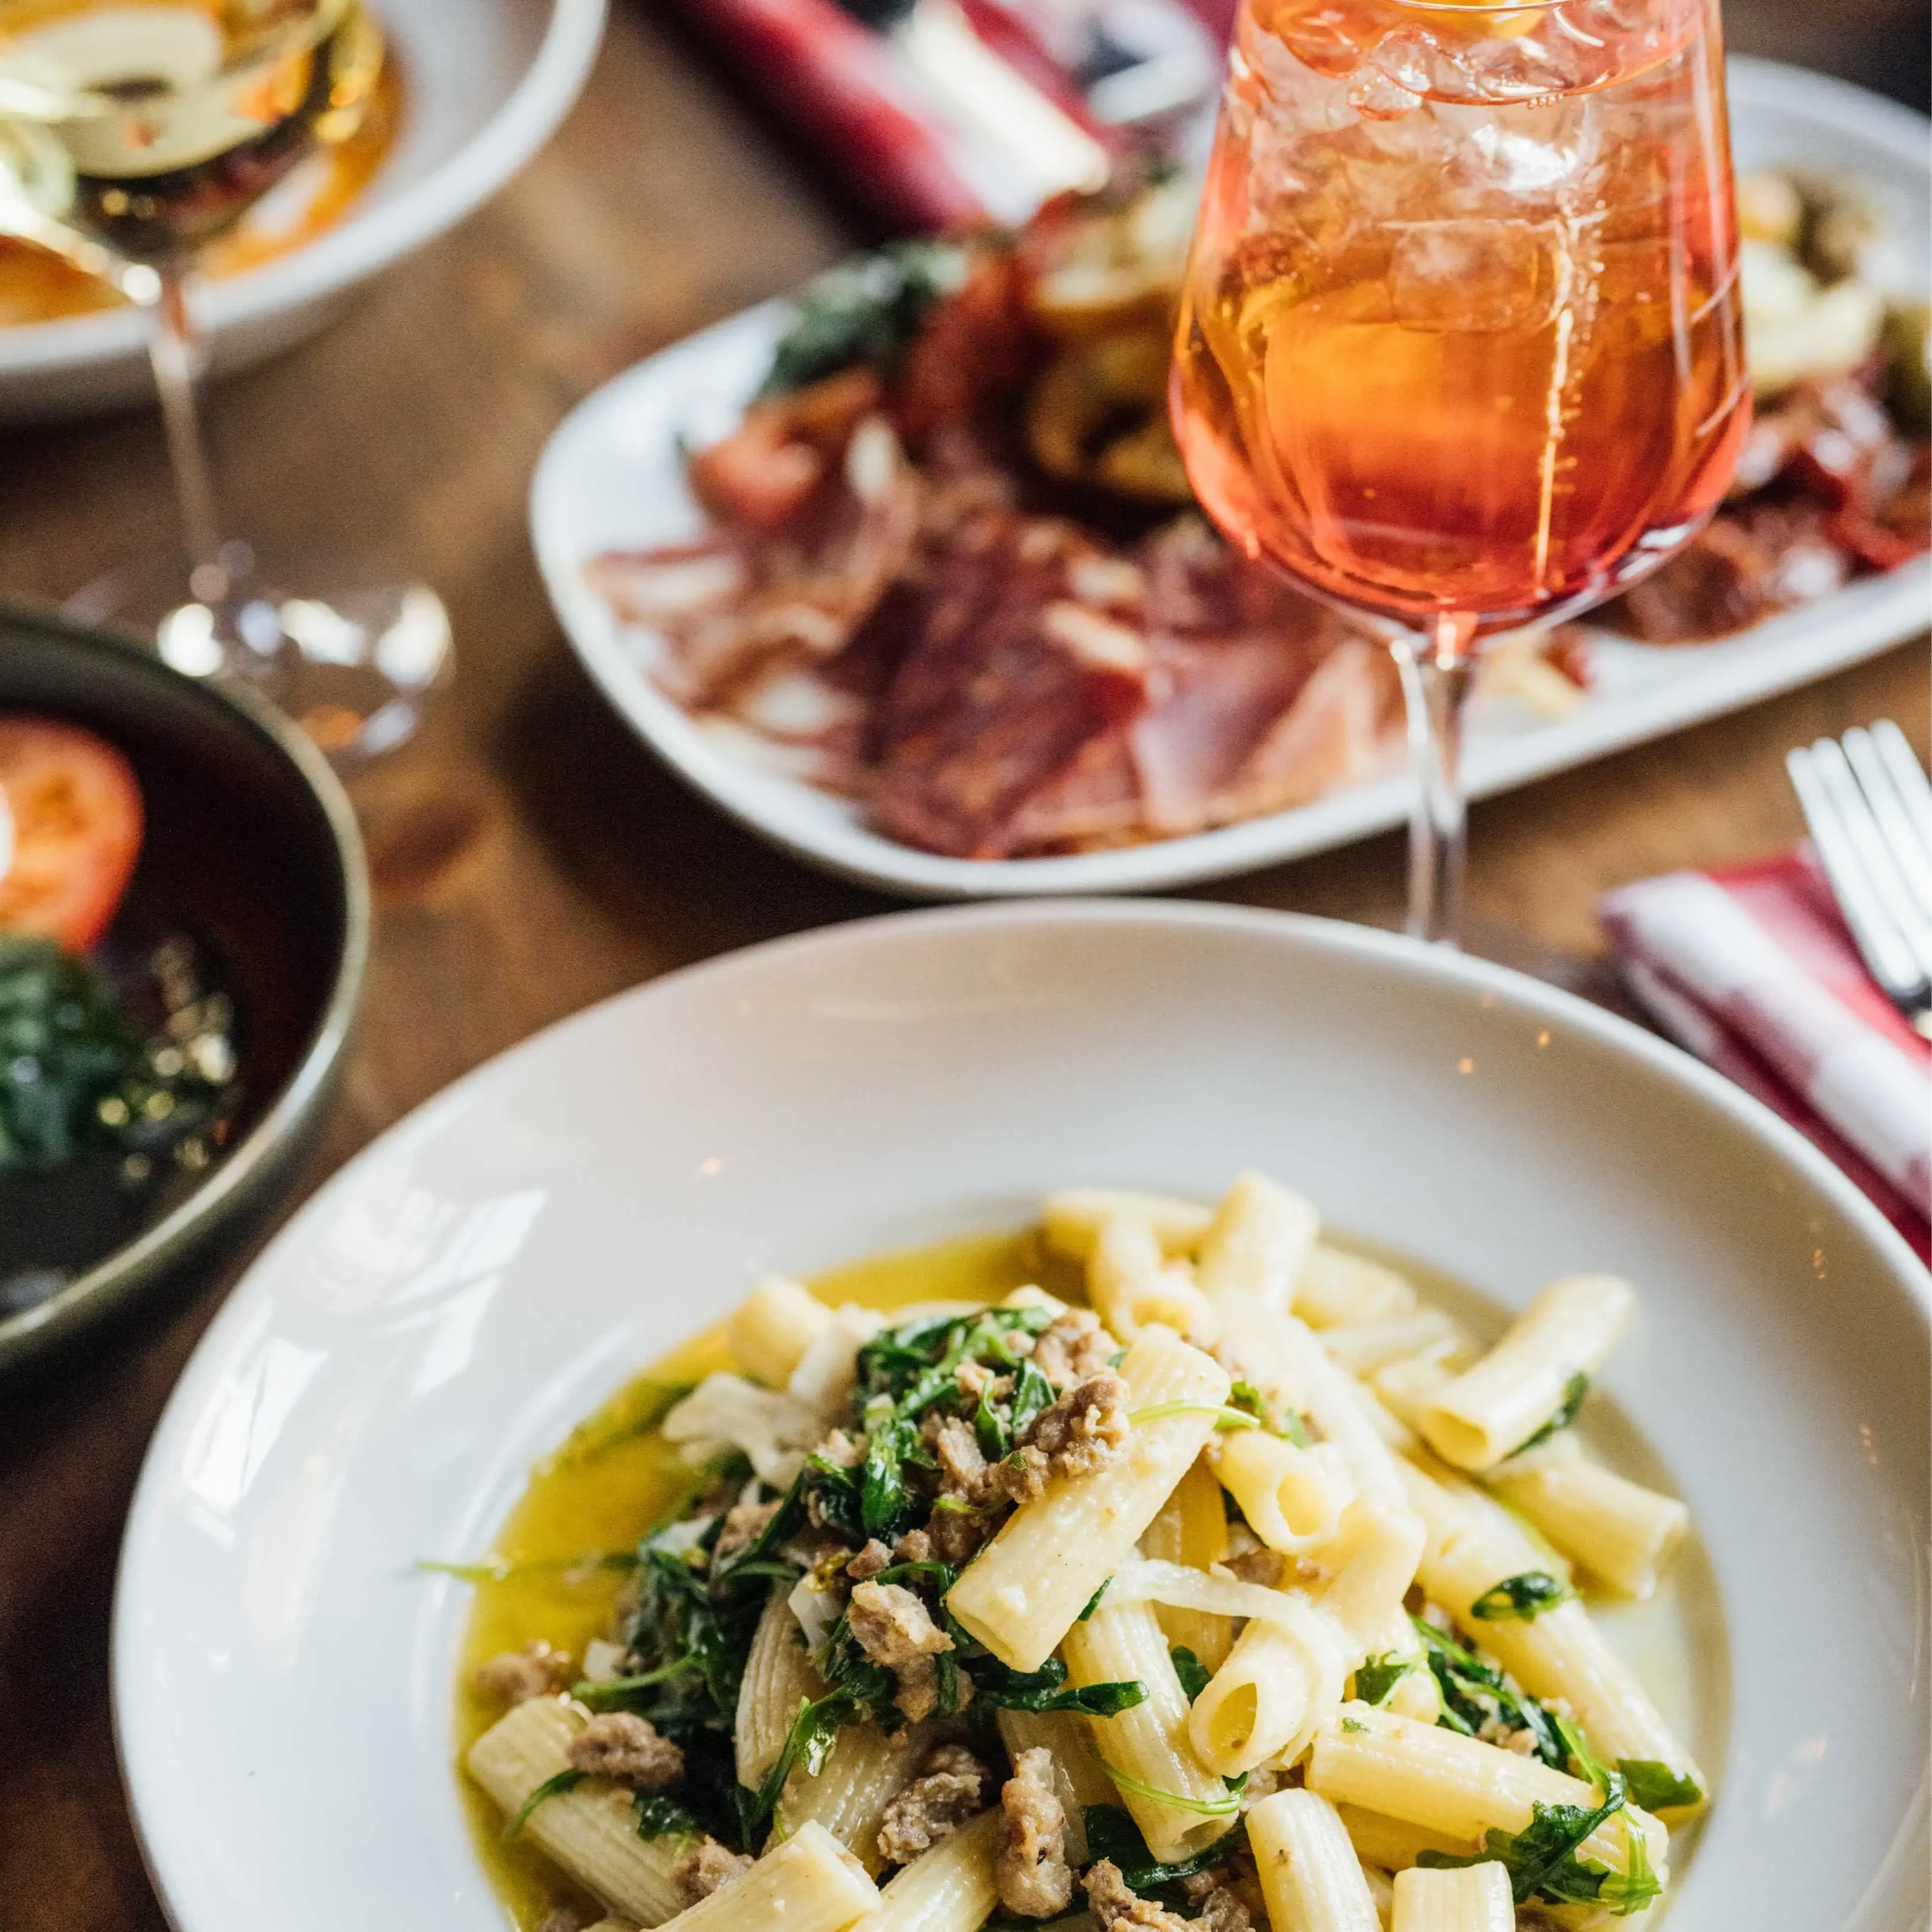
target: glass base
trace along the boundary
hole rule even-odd
[[[218,564],[202,566],[186,578],[172,556],[131,565],[98,579],[65,602],[64,614],[150,641],[165,662],[186,675],[246,682],[290,716],[338,768],[350,769],[394,749],[414,735],[430,695],[448,674],[452,634],[446,606],[428,586],[408,580],[358,581],[312,560],[259,558],[245,544],[225,545]]]

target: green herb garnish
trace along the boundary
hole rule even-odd
[[[1372,1706],[1379,1708],[1384,1706],[1399,1682],[1418,1666],[1418,1658],[1389,1654],[1368,1658],[1354,1672],[1354,1696]]]
[[[1190,1703],[1196,1700],[1212,1680],[1212,1673],[1200,1660],[1191,1648],[1181,1646],[1171,1651],[1172,1660],[1181,1687]]]
[[[678,1799],[666,1795],[640,1793],[634,1798],[633,1807],[638,1835],[646,1840],[666,1836],[695,1837],[703,1828],[694,1813]]]
[[[542,1782],[529,1794],[502,1831],[502,1838],[504,1843],[513,1842],[521,1833],[529,1818],[538,1806],[550,1798],[572,1790],[584,1780],[587,1773],[574,1768],[566,1768]]]
[[[1109,1859],[1120,1870],[1124,1882],[1135,1892],[1146,1894],[1223,1863],[1242,1840],[1243,1828],[1239,1826],[1190,1859],[1166,1864],[1154,1858],[1132,1816],[1124,1806],[1108,1804],[1084,1807],[1082,1817],[1090,1860]]]
[[[812,279],[799,296],[790,326],[778,344],[760,394],[771,397],[799,389],[849,368],[866,364],[889,376],[896,370],[929,310],[942,296],[961,286],[969,260],[965,250],[950,243],[916,240],[896,243],[854,262],[840,265]]]
[[[1245,1780],[1222,1781],[1232,1786],[1223,1800],[1198,1799],[1159,1789],[1131,1776],[1102,1758],[1100,1761],[1103,1768],[1119,1788],[1166,1806],[1206,1816],[1232,1816],[1239,1810],[1239,1791],[1234,1786],[1245,1784]]]
[[[1546,1610],[1574,1598],[1575,1592],[1566,1583],[1546,1571],[1534,1570],[1508,1577],[1484,1592],[1471,1606],[1471,1616],[1484,1622],[1532,1621]]]
[[[1569,1378],[1562,1402],[1547,1421],[1510,1453],[1511,1456],[1520,1456],[1545,1442],[1574,1422],[1591,1387],[1588,1375],[1580,1372]]]
[[[1696,1781],[1675,1773],[1668,1765],[1658,1761],[1623,1759],[1618,1760],[1618,1772],[1624,1778],[1629,1799],[1634,1804],[1650,1812],[1698,1805],[1703,1801],[1704,1793]]]
[[[1531,1732],[1537,1757],[1555,1769],[1568,1771],[1569,1754],[1551,1714],[1541,1703],[1514,1686],[1498,1670],[1475,1657],[1426,1620],[1418,1617],[1410,1621],[1424,1642],[1425,1658],[1437,1680],[1443,1706],[1438,1725],[1466,1736],[1475,1736],[1495,1718],[1511,1729]]]

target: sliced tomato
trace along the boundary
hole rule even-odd
[[[0,782],[11,827],[0,824],[0,931],[45,934],[76,952],[92,946],[110,922],[133,872],[142,836],[142,801],[134,771],[123,754],[95,734],[64,721],[31,714],[0,712]]]

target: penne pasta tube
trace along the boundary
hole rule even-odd
[[[1233,1778],[1273,1760],[1291,1760],[1299,1755],[1326,1717],[1340,1703],[1348,1665],[1346,1636],[1319,1608],[1292,1592],[1281,1592],[1282,1606],[1292,1615],[1288,1622],[1251,1620],[1224,1663],[1196,1699],[1188,1719],[1188,1736],[1197,1760],[1222,1778]]]
[[[1316,1241],[1302,1269],[1292,1302],[1294,1312],[1317,1330],[1387,1322],[1413,1311],[1418,1298],[1413,1284],[1393,1268]]]
[[[1462,1344],[1463,1335],[1452,1318],[1438,1310],[1425,1308],[1397,1318],[1354,1326],[1333,1328],[1324,1332],[1322,1340],[1336,1366],[1353,1375],[1367,1375],[1393,1361],[1415,1357],[1451,1354]]]
[[[1247,1172],[1239,1175],[1220,1205],[1201,1243],[1196,1270],[1197,1286],[1212,1302],[1233,1294],[1252,1299],[1269,1307],[1285,1311],[1291,1304],[1319,1228],[1319,1217],[1309,1202],[1258,1173]]]
[[[995,1869],[1003,1820],[997,1807],[966,1823],[904,1867],[881,1889],[878,1905],[857,1922],[854,1932],[979,1932],[998,1902]],[[736,1932],[752,1932],[749,1926],[740,1926]]]
[[[1421,1408],[1456,1378],[1454,1372],[1438,1358],[1418,1354],[1390,1361],[1376,1368],[1366,1376],[1367,1384],[1377,1400],[1411,1432],[1418,1430]]]
[[[1143,1221],[1124,1214],[1112,1218],[1101,1226],[1088,1261],[1088,1298],[1106,1326],[1117,1336],[1131,1342],[1149,1325],[1163,1324],[1180,1334],[1202,1341],[1210,1340],[1216,1328],[1212,1310],[1183,1263],[1168,1262],[1154,1229]]]
[[[659,1926],[677,1912],[684,1897],[670,1875],[680,1848],[674,1838],[646,1840],[638,1837],[629,1791],[607,1780],[592,1778],[539,1802],[524,1820],[520,1832],[605,1906],[646,1927]],[[470,1774],[508,1819],[514,1819],[538,1787],[568,1768],[568,1747],[587,1720],[587,1714],[566,1696],[531,1698],[516,1706],[472,1744],[466,1761]]]
[[[1142,1536],[1139,1546],[1144,1556],[1204,1571],[1226,1556],[1227,1526],[1221,1486],[1204,1456],[1192,1465]],[[1161,1606],[1156,1612],[1172,1647],[1186,1647],[1210,1672],[1224,1662],[1233,1638],[1229,1618],[1216,1613]]]
[[[1653,1594],[1660,1574],[1688,1531],[1690,1513],[1682,1502],[1630,1480],[1588,1458],[1572,1438],[1564,1434],[1525,1457],[1510,1459],[1489,1473],[1486,1484],[1504,1502],[1522,1515],[1567,1558],[1624,1594],[1640,1600]]]
[[[1119,1366],[1135,1409],[1166,1412],[1134,1424],[1118,1454],[1097,1469],[1056,1478],[1040,1498],[1018,1508],[956,1582],[946,1599],[948,1608],[972,1635],[1013,1670],[1036,1670],[1060,1644],[1097,1589],[1119,1568],[1213,1434],[1215,1410],[1227,1401],[1229,1377],[1211,1358],[1158,1326],[1139,1337]]]
[[[1343,1804],[1336,1808],[1340,1818],[1363,1863],[1395,1872],[1414,1864],[1424,1851],[1458,1856],[1468,1856],[1481,1848],[1477,1840],[1458,1839],[1352,1804]]]
[[[1516,1920],[1508,1874],[1499,1863],[1486,1862],[1460,1870],[1406,1870],[1396,1875],[1394,1883],[1392,1932],[1514,1932]]]
[[[799,1282],[786,1276],[771,1276],[761,1281],[730,1318],[726,1331],[727,1346],[747,1377],[772,1390],[784,1390],[812,1342],[832,1322],[832,1311]]]
[[[1102,1187],[1064,1190],[1047,1198],[1042,1214],[1048,1244],[1058,1252],[1081,1261],[1088,1259],[1102,1226],[1111,1220],[1125,1218],[1141,1221],[1152,1230],[1163,1252],[1173,1256],[1193,1252],[1213,1221],[1214,1210],[1202,1203],[1160,1193]]]
[[[1088,1862],[1084,1814],[1088,1806],[1118,1804],[1120,1794],[1102,1766],[1085,1720],[1072,1712],[1028,1713],[1004,1708],[997,1713],[998,1727],[1009,1759],[1016,1762],[1024,1750],[1038,1748],[1047,1749],[1052,1763],[1052,1782],[1065,1815],[1066,1856],[1076,1868]]]
[[[1238,1802],[1196,1758],[1189,1739],[1190,1708],[1150,1604],[1140,1603],[1111,1609],[1104,1600],[1092,1616],[1067,1632],[1064,1651],[1072,1681],[1078,1685],[1137,1679],[1146,1687],[1146,1700],[1112,1718],[1088,1719],[1096,1753],[1156,1858],[1166,1862],[1181,1860],[1226,1832],[1238,1815]]]
[[[1369,1633],[1384,1624],[1413,1580],[1424,1532],[1406,1495],[1396,1460],[1366,1413],[1370,1398],[1330,1360],[1320,1340],[1300,1320],[1245,1300],[1230,1317],[1230,1331],[1242,1366],[1269,1398],[1305,1413],[1348,1468],[1358,1494],[1342,1514],[1334,1542],[1310,1553],[1330,1578],[1323,1594],[1324,1606],[1342,1626],[1366,1643]]]
[[[1561,1278],[1540,1291],[1491,1352],[1424,1403],[1418,1420],[1421,1433],[1443,1460],[1464,1470],[1485,1471],[1521,1448],[1563,1407],[1574,1377],[1592,1375],[1600,1367],[1628,1326],[1635,1302],[1628,1283],[1606,1275],[1580,1275]]]
[[[1581,1603],[1573,1599],[1546,1606],[1532,1616],[1477,1617],[1474,1607],[1508,1580],[1546,1568],[1546,1560],[1509,1513],[1487,1496],[1465,1484],[1450,1486],[1412,1467],[1407,1473],[1412,1494],[1428,1523],[1429,1534],[1419,1573],[1424,1588],[1467,1630],[1480,1633],[1481,1645],[1534,1697],[1565,1700],[1597,1754],[1612,1766],[1621,1758],[1658,1762],[1706,1789],[1702,1774],[1629,1668],[1610,1646]]]
[[[798,1620],[788,1606],[787,1590],[775,1589],[757,1627],[740,1683],[734,1735],[736,1772],[739,1784],[755,1790],[761,1784],[782,1749],[802,1702],[824,1695],[824,1682],[810,1662]]]
[[[1595,1788],[1530,1758],[1435,1726],[1425,1726],[1356,1702],[1347,1704],[1318,1732],[1306,1773],[1307,1785],[1336,1803],[1413,1823],[1449,1839],[1480,1846],[1492,1829],[1514,1836],[1531,1825],[1534,1804],[1596,1806]],[[1665,1876],[1669,1835],[1660,1822],[1634,1806],[1627,1806],[1605,1820],[1581,1846],[1581,1854],[1610,1870],[1628,1870],[1632,1834],[1643,1837],[1651,1868],[1660,1880]]]
[[[931,1736],[928,1727],[916,1726],[896,1744],[868,1723],[842,1730],[818,1776],[812,1778],[800,1765],[788,1779],[777,1808],[774,1834],[789,1835],[809,1823],[821,1826],[848,1847],[869,1874],[876,1875],[884,1864],[878,1845],[886,1809],[920,1772]]]
[[[1269,1548],[1297,1554],[1334,1540],[1343,1511],[1354,1497],[1354,1480],[1339,1450],[1326,1443],[1308,1449],[1260,1430],[1228,1434],[1219,1441],[1214,1453],[1215,1472],[1256,1534]]]
[[[1382,1932],[1387,1932],[1393,1918],[1393,1886],[1391,1875],[1381,1868],[1364,1862],[1364,1876],[1370,1888]]]
[[[844,1932],[879,1904],[881,1894],[856,1859],[821,1826],[809,1822],[757,1860],[752,1866],[667,1923],[677,1932],[742,1932],[749,1927],[783,1927],[785,1932]]]
[[[1318,1794],[1305,1790],[1286,1790],[1258,1801],[1246,1814],[1246,1829],[1272,1932],[1381,1932],[1374,1898],[1360,1861],[1334,1806]]]
[[[1406,1614],[1397,1610],[1370,1637],[1362,1666],[1406,1666],[1389,1692],[1379,1700],[1366,1695],[1353,1678],[1348,1694],[1422,1722],[1434,1723],[1442,1708],[1439,1688],[1426,1661],[1426,1652]]]

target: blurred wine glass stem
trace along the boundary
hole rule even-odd
[[[1454,946],[1460,942],[1466,838],[1466,809],[1460,772],[1464,715],[1477,662],[1474,646],[1477,619],[1472,615],[1444,613],[1425,634],[1403,634],[1391,643],[1403,690],[1411,765],[1418,786],[1410,822],[1408,932],[1414,938]]]
[[[221,558],[222,543],[216,500],[200,418],[197,389],[208,362],[206,344],[194,321],[188,297],[188,275],[179,266],[161,266],[156,270],[152,291],[141,303],[148,316],[150,355],[164,419],[190,570],[189,588],[197,601],[214,605],[224,601],[231,586]]]

